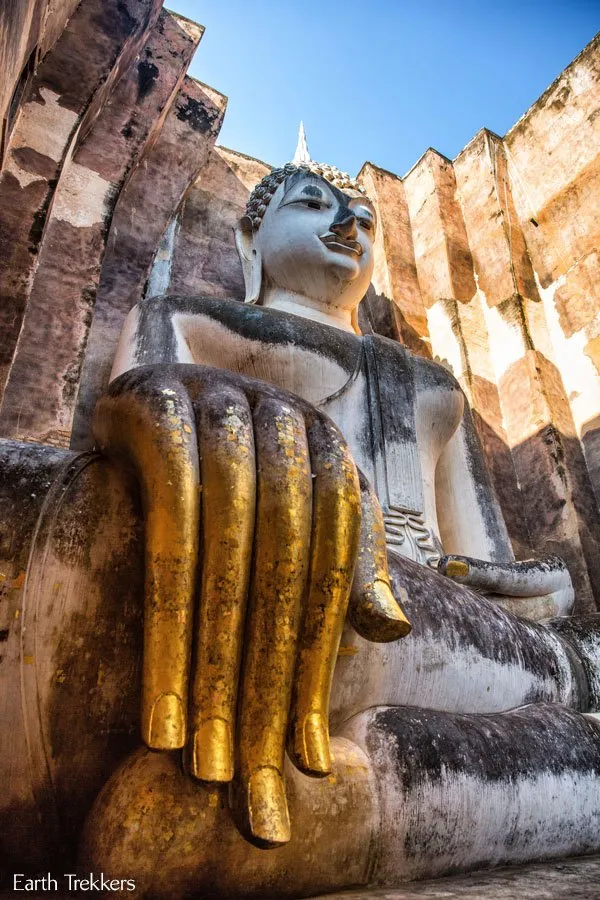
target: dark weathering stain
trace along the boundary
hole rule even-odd
[[[307,174],[305,170],[297,170],[285,178],[285,191],[284,196],[299,182],[305,180],[310,183],[322,183],[338,202],[338,208],[335,213],[335,221],[341,220],[353,211],[348,207],[351,200],[355,199],[329,182],[325,178],[314,173]],[[369,204],[368,198],[365,198]]]
[[[9,630],[7,629],[4,629],[0,630],[0,642],[4,642],[8,640],[9,634]]]
[[[385,735],[393,737],[393,754],[396,773],[405,791],[418,790],[424,779],[436,783],[446,781],[449,773],[478,778],[484,783],[513,782],[521,778],[534,778],[544,773],[576,772],[582,775],[600,775],[600,731],[584,717],[557,704],[538,704],[491,715],[460,715],[422,709],[383,707],[374,714],[374,728],[369,739],[370,751],[375,751],[382,740]]]
[[[39,175],[43,178],[50,179],[56,170],[56,162],[46,155],[40,153],[29,147],[23,147],[13,151],[13,156],[21,169]]]
[[[176,115],[179,120],[187,123],[194,130],[206,135],[211,129],[218,115],[218,111],[213,108],[205,106],[201,101],[188,97],[184,104],[178,105]]]
[[[456,715],[431,710],[385,707],[374,712],[367,740],[368,750],[373,759],[382,754],[389,759],[409,803],[414,804],[426,784],[460,785],[465,778],[479,780],[483,790],[487,784],[503,784],[510,793],[517,784],[533,783],[539,776],[549,774],[560,778],[597,777],[600,773],[600,729],[584,717],[557,704],[540,704],[493,715]],[[434,856],[446,850],[448,835],[433,820],[429,828],[425,822],[407,832],[404,845],[408,857]],[[521,852],[527,843],[536,840],[537,828],[512,827],[501,841],[508,862],[516,846]],[[561,846],[567,837],[583,848],[582,836],[566,816],[561,824]],[[444,875],[456,870],[453,866],[444,867]],[[500,862],[495,854],[494,865]]]
[[[135,32],[138,22],[131,14],[126,3],[120,0],[117,4],[117,10],[119,19],[119,23],[121,27],[120,33],[127,34]]]
[[[28,235],[29,243],[29,252],[33,254],[37,254],[42,237],[46,221],[49,208],[57,183],[57,179],[50,179],[47,184],[47,191],[42,204],[35,212],[33,218],[33,222]]]
[[[153,88],[156,81],[159,75],[159,68],[153,63],[142,59],[138,64],[137,68],[138,74],[138,92],[137,103],[141,102],[149,93]]]

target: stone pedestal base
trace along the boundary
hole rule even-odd
[[[310,900],[412,900],[416,897],[425,900],[499,900],[589,900],[600,897],[600,856],[591,856],[540,864],[482,872],[408,884],[398,888],[368,888],[310,898]]]
[[[423,900],[550,900],[595,900],[600,897],[600,856],[596,855],[511,868],[506,868],[408,884],[398,888],[366,888],[309,898],[307,900],[412,900],[416,898]],[[46,900],[50,896],[55,900],[81,900],[85,896],[61,891],[27,894],[28,900]],[[17,896],[12,890],[0,891],[0,900],[13,900]],[[135,891],[130,895],[135,900]]]

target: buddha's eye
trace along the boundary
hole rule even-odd
[[[310,201],[306,201],[306,203],[307,207],[311,209],[320,210],[322,205],[318,202],[313,200],[308,200]]]
[[[373,226],[373,225],[372,221],[364,218],[359,218],[359,222],[360,226],[366,230],[371,230]]]

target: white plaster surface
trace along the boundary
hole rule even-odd
[[[395,885],[404,880],[434,877],[445,872],[556,857],[572,853],[598,851],[600,842],[600,781],[594,774],[565,770],[558,774],[547,771],[511,779],[488,780],[442,767],[439,779],[424,774],[417,784],[405,789],[396,768],[398,749],[391,735],[389,743],[381,743],[372,758],[372,764],[379,777],[381,830],[376,865],[371,877],[374,883]],[[365,751],[371,718],[368,711],[347,724],[343,733]]]
[[[62,177],[58,187],[52,210],[52,216],[57,219],[68,223],[78,228],[92,227],[103,222],[107,207],[107,200],[113,188],[112,184],[97,173],[72,161]]]
[[[485,658],[475,647],[461,646],[452,633],[453,624],[449,622],[446,636],[415,631],[406,639],[396,643],[376,644],[362,639],[348,623],[342,635],[341,645],[344,649],[335,668],[330,707],[334,730],[353,715],[374,706],[411,706],[460,713],[494,713],[519,707],[533,696],[570,706],[576,693],[568,660],[559,639],[549,631],[545,633],[545,641],[560,673],[563,687],[559,688],[553,677],[534,674],[515,664]]]
[[[77,113],[59,105],[60,96],[45,86],[39,90],[44,103],[32,101],[24,105],[20,113],[19,119],[11,138],[11,149],[30,148],[58,162],[62,159],[68,140],[78,118]]]
[[[546,289],[542,287],[536,274],[537,284],[544,308],[554,350],[554,361],[560,371],[566,394],[569,399],[577,434],[581,437],[586,424],[597,417],[600,406],[600,377],[592,361],[584,351],[590,337],[584,327],[569,337],[566,336],[561,325],[555,299],[556,292],[566,280],[566,273]],[[596,320],[600,328],[600,315]],[[591,296],[589,302],[594,302]]]
[[[110,376],[110,382],[126,371],[135,366],[136,331],[139,323],[139,309],[136,304],[130,311],[125,320],[120,336]]]
[[[427,320],[433,354],[446,361],[457,378],[463,376],[466,369],[462,345],[457,330],[456,301],[440,300],[427,310]]]
[[[445,553],[471,556],[484,560],[498,559],[499,554],[504,561],[510,561],[513,557],[507,535],[503,547],[497,547],[492,536],[488,532],[481,508],[481,502],[474,476],[458,478],[457,473],[469,473],[470,463],[464,427],[460,427],[443,450],[435,476],[435,487],[437,494],[441,538]]]
[[[483,293],[479,287],[480,299],[490,341],[490,350],[497,382],[513,364],[523,357],[528,348],[522,322],[517,316],[516,300],[514,305],[515,316],[507,316],[497,307],[490,307]]]
[[[175,326],[191,355],[191,361],[257,378],[303,397],[313,404],[320,404],[332,394],[343,388],[349,379],[346,371],[332,360],[320,354],[307,351],[300,352],[293,344],[267,344],[242,337],[208,316],[177,314],[173,317]]]
[[[382,790],[389,801],[382,813],[382,835],[385,841],[377,880],[383,883],[397,882],[402,877],[427,877],[455,867],[462,868],[564,855],[580,850],[584,846],[597,849],[600,830],[600,781],[592,774],[584,776],[567,773],[557,775],[542,773],[536,777],[514,783],[488,783],[479,779],[466,777],[448,778],[440,784],[424,782],[420,787],[417,804],[413,799],[412,809],[402,805],[402,795],[394,790]],[[439,851],[433,858],[428,852],[412,860],[403,853],[404,841],[414,821],[418,821],[420,808],[428,811],[433,820],[427,827]]]

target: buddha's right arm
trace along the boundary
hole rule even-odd
[[[114,380],[94,411],[94,434],[99,448],[137,475],[144,513],[146,582],[142,698],[142,735],[153,749],[179,749],[187,743],[191,770],[200,780],[234,782],[234,803],[243,832],[262,846],[284,843],[290,837],[282,773],[286,733],[290,755],[303,772],[319,777],[329,774],[328,709],[332,676],[348,603],[360,634],[372,640],[389,641],[404,635],[411,628],[394,600],[388,580],[382,515],[373,493],[360,480],[343,436],[329,419],[300,398],[258,381],[213,367],[177,363],[145,365],[138,352],[131,369]]]

